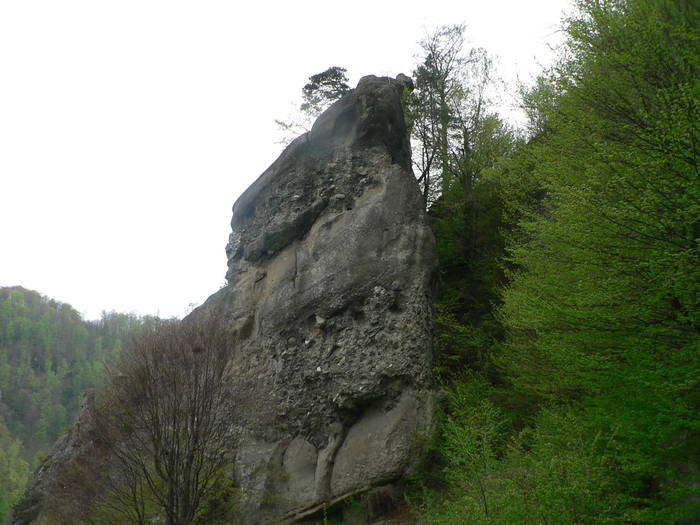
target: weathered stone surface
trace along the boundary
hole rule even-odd
[[[415,459],[416,440],[430,431],[434,400],[430,379],[431,284],[436,262],[434,245],[410,163],[410,153],[400,100],[401,91],[411,83],[407,76],[397,79],[364,77],[355,89],[320,116],[310,132],[296,139],[279,158],[235,203],[228,247],[228,286],[211,297],[191,317],[215,313],[229,329],[237,331],[240,344],[234,354],[237,408],[234,418],[238,451],[237,480],[242,490],[244,523],[266,523],[282,515],[291,522],[325,503],[401,478]]]

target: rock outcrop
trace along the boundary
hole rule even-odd
[[[38,468],[23,497],[11,512],[6,521],[6,525],[27,525],[47,522],[45,518],[48,513],[60,513],[64,522],[79,521],[74,516],[81,514],[81,508],[88,508],[101,486],[96,482],[100,471],[106,463],[106,451],[97,438],[95,415],[95,393],[91,389],[83,397],[78,418],[69,432],[60,438],[54,446],[53,453],[44,460]],[[71,490],[76,484],[82,487],[80,491]]]
[[[398,80],[365,76],[356,88],[321,115],[310,132],[296,139],[234,205],[228,253],[228,285],[210,298],[192,316],[215,313],[230,329],[237,331],[240,344],[235,352],[237,480],[241,490],[246,523],[267,523],[268,518],[284,516],[289,522],[311,513],[321,505],[400,479],[412,465],[419,439],[430,431],[434,408],[434,395],[430,379],[431,286],[436,263],[434,243],[410,163],[410,149],[399,96],[411,80],[402,75]]]
[[[415,464],[421,440],[431,431],[436,396],[430,379],[432,310],[431,294],[436,262],[435,248],[410,163],[410,150],[400,96],[411,80],[402,75],[397,79],[368,77],[318,118],[311,131],[296,139],[235,203],[228,247],[228,284],[187,317],[192,322],[211,316],[235,335],[236,347],[232,348],[234,407],[231,416],[231,445],[237,454],[233,474],[240,489],[239,521],[248,525],[297,522],[348,497],[378,488],[377,494],[393,492],[389,485],[403,478]],[[60,474],[78,458],[89,456],[94,447],[87,433],[77,428],[58,447],[36,479],[15,516],[14,525],[32,523],[41,512],[42,504],[60,484]],[[82,427],[89,430],[89,411],[85,412]]]

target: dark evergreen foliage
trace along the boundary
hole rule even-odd
[[[324,109],[350,91],[348,84],[347,69],[337,66],[333,66],[322,72],[309,77],[309,81],[302,90],[303,101],[300,108],[303,113],[312,114],[315,116],[321,113]]]

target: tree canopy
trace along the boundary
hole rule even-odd
[[[700,184],[697,164],[700,87],[700,6],[681,0],[582,1],[564,26],[567,37],[559,62],[525,93],[524,101],[530,117],[530,136],[491,168],[477,170],[476,188],[492,188],[498,248],[482,265],[496,278],[483,283],[494,299],[485,313],[476,317],[479,307],[458,299],[474,293],[468,277],[444,279],[439,312],[444,312],[437,336],[445,356],[462,365],[461,373],[450,367],[451,386],[439,445],[450,490],[428,501],[426,515],[436,523],[647,523],[670,524],[693,523],[700,517],[697,501],[700,396],[699,252]],[[436,209],[437,244],[454,247],[466,237],[451,214],[443,215]],[[444,190],[435,204],[453,200]],[[469,201],[458,197],[452,206]],[[441,264],[455,260],[451,254]]]

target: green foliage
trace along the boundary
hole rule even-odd
[[[427,492],[424,514],[433,523],[573,524],[584,523],[684,524],[697,522],[700,436],[700,324],[698,300],[700,293],[700,186],[698,164],[700,82],[700,6],[679,0],[578,1],[580,12],[566,22],[567,45],[557,66],[523,95],[530,119],[530,140],[491,169],[479,170],[474,192],[460,194],[448,186],[436,212],[436,234],[446,280],[438,315],[437,341],[453,381],[438,449],[445,461],[447,491]],[[492,224],[456,219],[461,204],[465,209],[487,180],[493,184]],[[477,265],[479,250],[466,250],[470,224],[485,237],[492,236],[495,249]],[[486,319],[495,330],[483,338]],[[460,276],[457,268],[474,274]]]
[[[441,26],[420,42],[421,52],[420,62],[414,71],[415,90],[403,96],[407,124],[411,134],[414,169],[422,186],[425,205],[430,207],[439,196],[445,195],[457,183],[469,192],[479,176],[482,168],[499,155],[494,153],[498,144],[509,149],[513,144],[503,123],[492,110],[493,65],[485,50],[480,48],[464,49],[465,25]]]
[[[494,115],[483,119],[481,126],[483,133],[465,163],[470,163],[477,174],[471,178],[468,185],[463,185],[463,180],[448,173],[441,195],[430,208],[431,222],[436,236],[441,275],[441,296],[437,306],[437,322],[439,329],[436,335],[440,359],[438,365],[445,369],[452,369],[457,364],[492,374],[490,350],[502,340],[504,333],[500,322],[494,315],[494,309],[500,302],[499,288],[505,283],[504,267],[499,263],[503,259],[506,237],[501,229],[507,213],[506,191],[504,182],[495,168],[501,160],[512,152],[517,142],[513,133]]]
[[[20,496],[27,482],[29,475],[29,465],[21,456],[21,441],[12,438],[0,418],[0,524],[4,522],[14,501]]]
[[[104,364],[109,360],[112,350],[119,347],[123,339],[138,326],[152,322],[151,319],[116,313],[103,313],[102,319],[96,322],[87,322],[69,305],[46,298],[33,291],[17,287],[0,289],[0,410],[12,435],[24,442],[23,456],[28,459],[37,453],[46,453],[53,442],[73,419],[78,408],[80,395],[84,390],[100,383],[104,375]]]
[[[411,133],[414,165],[430,215],[440,261],[441,296],[437,306],[437,369],[445,378],[464,368],[491,373],[490,350],[504,335],[499,321],[493,315],[493,306],[500,301],[498,289],[504,282],[503,269],[495,262],[503,257],[504,237],[500,229],[506,211],[502,178],[498,177],[503,160],[511,155],[519,143],[518,135],[495,113],[491,92],[494,81],[491,61],[483,49],[465,49],[465,26],[441,26],[420,43],[422,51],[419,64],[413,72],[416,88],[411,94],[404,94],[405,115]]]
[[[279,120],[275,121],[284,136],[281,142],[287,144],[300,135],[310,130],[317,117],[334,102],[350,91],[346,74],[347,69],[336,66],[332,66],[322,72],[309,77],[309,82],[302,88],[302,101],[299,105],[295,115],[288,120]]]
[[[49,299],[33,291],[18,287],[0,289],[0,523],[5,510],[20,494],[26,482],[30,463],[36,464],[40,456],[48,453],[53,443],[71,424],[77,412],[82,391],[100,384],[104,375],[104,365],[109,362],[114,351],[121,346],[121,341],[138,326],[151,323],[154,319],[114,313],[104,313],[100,321],[87,323],[70,305]]]
[[[590,436],[578,426],[578,415],[565,408],[544,410],[537,419],[535,427],[516,432],[505,412],[493,403],[491,386],[472,375],[469,380],[456,383],[449,394],[438,448],[447,463],[442,476],[447,483],[447,492],[429,493],[424,502],[423,516],[427,523],[490,525],[538,524],[557,525],[615,523],[614,516],[620,513],[628,501],[620,497],[615,479],[610,477],[610,470],[615,467],[615,459],[610,449],[610,437],[599,434]]]
[[[309,81],[302,90],[303,101],[300,107],[302,112],[316,117],[331,104],[350,91],[350,88],[347,83],[348,79],[346,74],[347,70],[343,67],[333,66],[322,72],[309,77]]]
[[[623,457],[618,473],[629,496],[638,498],[650,509],[667,509],[676,492],[691,486],[697,474],[683,474],[681,466],[698,460],[690,453],[698,440],[700,349],[698,306],[700,259],[697,242],[700,204],[697,164],[698,108],[700,104],[700,11],[686,3],[637,1],[604,4],[581,3],[582,15],[568,22],[570,57],[555,74],[556,112],[544,106],[549,129],[544,140],[531,146],[538,163],[534,172],[548,192],[542,215],[522,224],[526,240],[512,247],[513,261],[519,269],[513,273],[501,315],[511,337],[500,362],[517,390],[535,400],[577,400],[586,410],[587,424],[601,431],[616,427],[615,445]],[[650,510],[644,520],[655,520]]]

